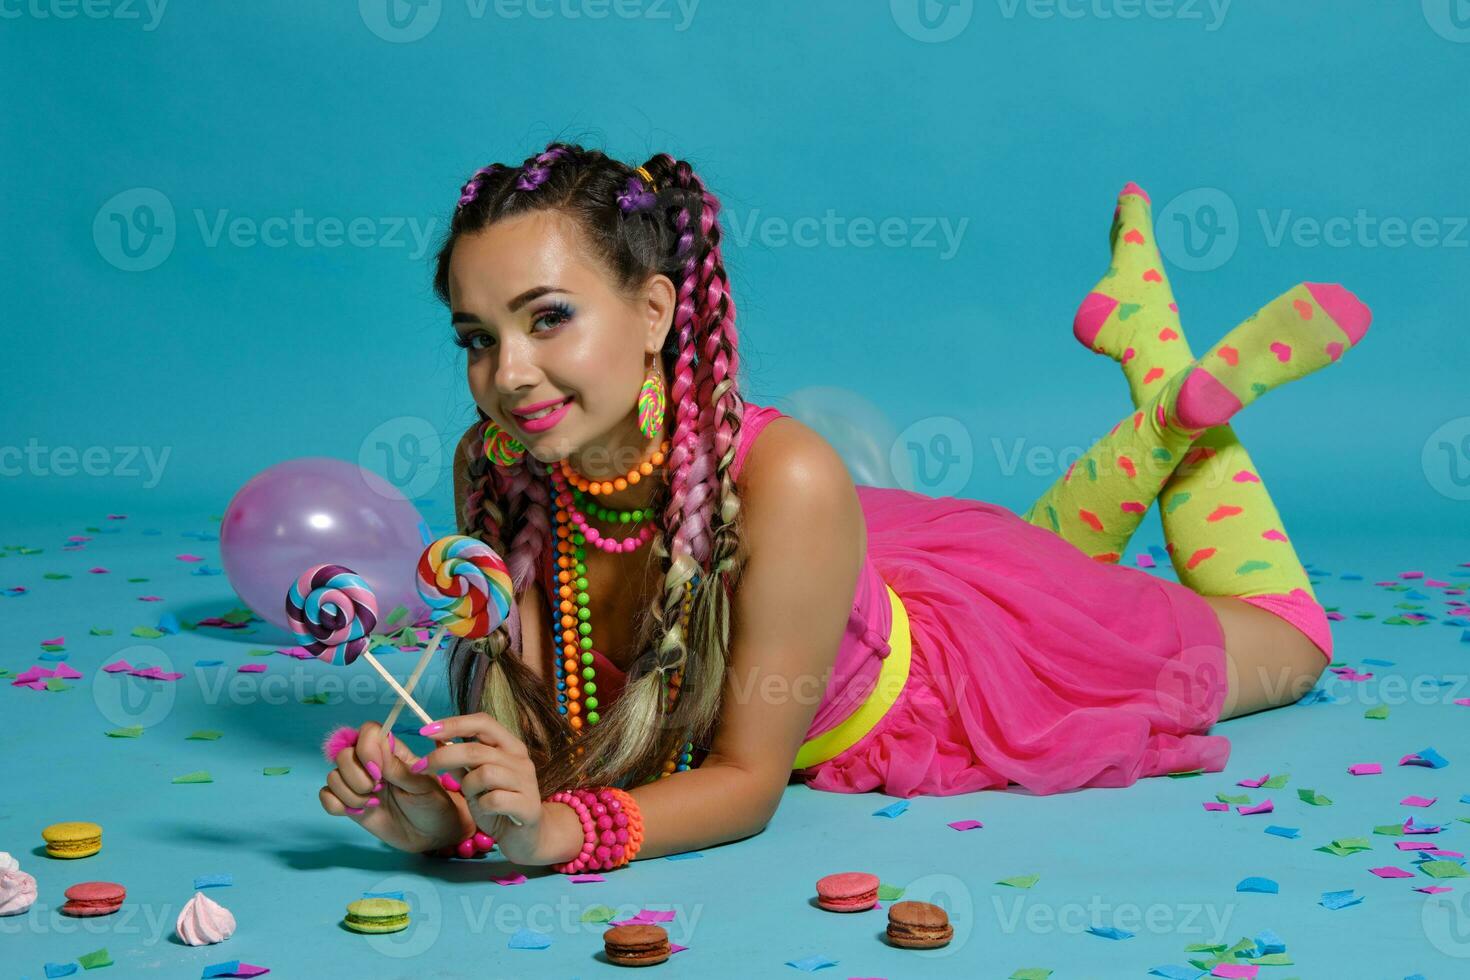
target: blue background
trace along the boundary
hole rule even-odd
[[[681,975],[785,973],[784,961],[825,952],[841,962],[819,975],[995,975],[1033,964],[1067,976],[1141,976],[1151,965],[1185,962],[1184,944],[1278,931],[1301,966],[1266,970],[1274,976],[1457,976],[1470,954],[1470,906],[1451,910],[1365,868],[1409,862],[1376,836],[1374,852],[1345,860],[1307,850],[1409,816],[1448,824],[1439,845],[1466,851],[1465,713],[1464,634],[1453,622],[1384,626],[1410,593],[1369,584],[1412,568],[1466,585],[1470,436],[1468,121],[1460,99],[1470,61],[1470,8],[1461,0],[1295,0],[1291,3],[1094,0],[930,4],[927,28],[912,2],[698,3],[491,3],[387,3],[167,5],[0,0],[0,142],[8,185],[0,332],[0,543],[44,549],[0,557],[1,586],[27,585],[28,595],[0,597],[1,669],[26,670],[42,639],[66,633],[68,662],[86,675],[71,693],[0,687],[0,710],[16,718],[10,761],[35,768],[0,801],[0,845],[40,880],[42,903],[0,929],[6,977],[107,945],[120,971],[195,976],[202,965],[239,957],[290,977],[342,971],[612,973],[591,958],[601,929],[555,930],[550,952],[505,951],[510,927],[471,918],[488,896],[521,923],[558,902],[680,909]],[[1114,196],[1131,179],[1150,191],[1172,282],[1195,353],[1297,281],[1343,282],[1376,311],[1368,339],[1329,370],[1268,395],[1236,420],[1326,604],[1342,610],[1336,662],[1397,677],[1434,696],[1396,699],[1324,677],[1340,698],[1226,722],[1235,753],[1226,772],[1038,800],[1013,792],[918,800],[898,819],[871,816],[891,799],[790,790],[768,833],[689,862],[642,861],[595,886],[566,886],[555,875],[486,895],[489,866],[422,864],[319,812],[322,733],[387,711],[387,700],[268,704],[256,688],[220,697],[215,675],[286,639],[275,630],[129,638],[165,610],[190,621],[237,605],[224,578],[193,575],[172,556],[190,551],[219,566],[215,516],[248,477],[281,459],[320,454],[365,462],[404,489],[437,532],[451,522],[448,451],[474,415],[445,311],[430,294],[431,259],[464,179],[489,161],[517,163],[555,137],[581,141],[634,164],[661,150],[689,160],[722,202],[747,398],[803,416],[834,441],[860,478],[1024,507],[1130,407],[1121,372],[1071,337],[1072,312],[1104,272]],[[881,918],[840,920],[802,905],[816,878],[852,862],[949,906],[961,931],[950,954],[924,963],[881,944]],[[195,874],[234,872],[237,886],[211,891],[242,923],[231,943],[193,951],[165,937]],[[1172,920],[1119,943],[1065,928],[1005,925],[1019,898],[1057,914],[1161,907]],[[399,948],[342,932],[335,923],[360,891],[408,887],[418,923]],[[65,886],[91,878],[125,882],[143,915],[74,928],[53,910]],[[1199,803],[1263,773],[1294,773],[1271,818],[1202,812]],[[40,827],[73,818],[105,825],[105,851],[73,867],[40,854]],[[189,672],[161,710],[148,683],[98,673],[118,656]],[[269,656],[270,674],[318,691],[333,667]],[[299,212],[314,230],[277,248],[248,234]],[[1385,245],[1378,224],[1423,221],[1443,243]],[[363,221],[367,243],[328,247],[316,223]],[[835,238],[803,245],[782,229],[831,212]],[[1312,243],[1309,222],[1354,221],[1368,222],[1337,244]],[[894,218],[897,240],[864,246],[850,223]],[[1366,901],[1333,913],[1315,904],[1321,891],[1355,887]],[[1452,762],[1444,771],[1393,764],[1432,743]],[[100,475],[58,473],[58,450],[99,460]],[[1234,892],[1249,874],[1281,879],[1279,897]],[[1033,896],[993,882],[1033,871],[1043,876]],[[101,735],[132,718],[151,725],[137,741]],[[173,787],[170,777],[203,767],[215,784]],[[1373,758],[1386,773],[1358,781],[1343,767]],[[1292,790],[1313,786],[1338,807],[1308,807]],[[1441,798],[1428,812],[1398,806],[1410,792]],[[1261,833],[1269,821],[1304,829],[1294,842]],[[1393,701],[1389,722],[1363,721],[1365,707]],[[958,835],[943,824],[970,817],[986,829]],[[1132,550],[1160,541],[1152,514]],[[200,727],[225,731],[219,743],[184,739]],[[62,555],[68,535],[91,535],[83,551]],[[139,605],[137,589],[161,592],[167,603]],[[959,231],[953,254],[932,223]],[[164,462],[156,482],[138,451]]]

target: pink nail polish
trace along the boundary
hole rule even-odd
[[[381,792],[383,787],[381,780],[374,785],[373,790],[375,792]]]
[[[390,730],[388,737],[388,742],[390,753],[394,748],[394,736]]]
[[[364,808],[346,807],[346,811],[352,814],[357,815],[361,814],[365,812]]]
[[[420,735],[431,736],[440,732],[443,728],[443,724],[436,721],[422,727],[419,731]]]
[[[427,768],[428,764],[427,757],[422,757],[409,768],[413,773],[421,773]]]
[[[380,805],[380,799],[377,797],[370,797],[367,801],[368,806],[376,807]]]
[[[365,767],[375,781],[380,781],[382,774],[381,767],[375,762],[370,760],[365,763]]]

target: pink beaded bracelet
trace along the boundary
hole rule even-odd
[[[570,861],[552,865],[553,870],[566,874],[575,874],[587,869],[606,870],[617,868],[631,860],[642,842],[641,823],[636,813],[629,813],[629,805],[636,806],[629,795],[612,787],[598,787],[594,789],[577,788],[552,794],[547,800],[569,804],[576,812],[582,825],[584,838],[580,853]]]

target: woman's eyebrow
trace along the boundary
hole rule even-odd
[[[541,285],[526,290],[512,299],[508,305],[509,312],[515,313],[524,305],[541,296],[553,292],[565,292],[571,295],[571,291],[555,285]],[[456,311],[452,313],[451,324],[466,323],[481,323],[480,318],[475,314],[463,311]]]

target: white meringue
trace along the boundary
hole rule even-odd
[[[236,929],[236,921],[233,914],[203,893],[197,891],[182,910],[177,920],[176,929],[181,940],[191,946],[209,945],[227,940]]]

